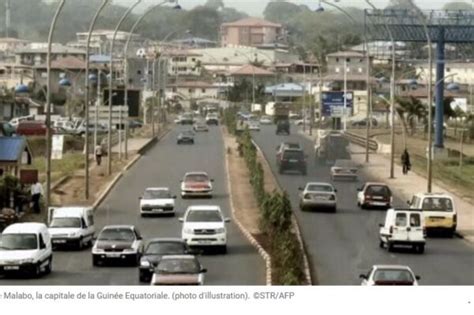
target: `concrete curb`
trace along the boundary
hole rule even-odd
[[[51,191],[55,190],[56,189],[72,177],[69,175],[65,175],[67,176],[64,176],[54,183],[53,183],[51,187]]]
[[[293,213],[292,217],[292,221],[294,229],[296,233],[297,237],[303,256],[304,271],[307,285],[312,285],[312,281],[311,272],[308,259],[306,250],[305,248],[303,239],[301,235],[301,230],[300,230],[298,221],[294,213]],[[271,169],[270,165],[263,152],[252,138],[252,143],[256,148],[259,154],[262,156],[264,163],[266,163],[268,168]],[[274,173],[271,171],[270,175],[274,177],[274,182],[277,184],[280,191],[284,191],[276,178]]]
[[[232,185],[230,179],[230,171],[227,151],[227,147],[224,145],[225,163],[227,175],[227,184],[230,198],[230,205],[233,219],[236,224],[241,232],[247,239],[256,249],[265,262],[266,268],[266,285],[271,287],[272,283],[272,270],[271,257],[252,235],[243,225],[237,218],[235,213],[234,200],[232,193]]]
[[[156,143],[167,135],[171,130],[171,128],[167,128],[162,134],[151,139],[141,148],[137,151],[138,153],[123,169],[120,173],[118,173],[103,192],[99,196],[93,204],[92,208],[96,211],[99,206],[117,183],[134,164]]]

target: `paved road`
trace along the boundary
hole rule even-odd
[[[223,141],[218,127],[210,127],[210,132],[198,134],[196,140],[197,144],[193,146],[176,146],[176,135],[182,127],[178,127],[137,162],[127,175],[123,177],[96,213],[96,222],[98,231],[106,224],[133,224],[138,227],[145,239],[157,237],[180,237],[181,225],[177,218],[182,215],[189,204],[218,204],[230,218],[229,201],[227,187],[227,176],[225,171]],[[53,274],[35,280],[0,279],[0,285],[12,284],[59,285],[138,285],[138,269],[134,267],[92,267],[90,249],[79,252],[55,252],[54,257]],[[209,285],[265,285],[265,264],[256,251],[243,237],[234,223],[228,223],[228,253],[224,255],[205,255],[200,257],[201,262],[208,270],[205,282]],[[185,171],[200,170],[206,171],[214,178],[215,195],[214,199],[176,199],[178,212],[175,218],[140,218],[138,211],[138,197],[147,186],[168,186],[179,196],[180,181]]]
[[[298,208],[298,187],[303,186],[308,181],[323,181],[330,182],[329,167],[325,166],[317,166],[313,162],[313,145],[308,139],[298,135],[293,125],[292,136],[275,136],[275,126],[262,126],[262,131],[253,133],[256,141],[263,151],[269,161],[273,171],[282,187],[289,192],[294,209],[301,226],[303,237],[306,243],[313,272],[321,285],[348,285],[359,284],[358,274],[365,273],[373,264],[405,264],[411,266],[415,273],[421,276],[421,284],[438,285],[474,285],[474,247],[463,240],[437,238],[428,240],[425,253],[421,255],[415,254],[408,251],[391,253],[378,247],[378,224],[383,222],[385,215],[384,211],[371,210],[360,210],[356,204],[356,196],[357,190],[367,178],[363,174],[358,183],[338,181],[334,184],[338,190],[338,210],[337,214],[308,212],[302,213]],[[305,151],[310,155],[307,176],[287,174],[279,175],[276,168],[275,160],[276,146],[283,141],[297,141],[304,145]],[[403,206],[403,201],[395,198],[395,206]]]

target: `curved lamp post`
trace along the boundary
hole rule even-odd
[[[48,38],[47,57],[47,82],[46,105],[46,121],[45,121],[47,129],[46,132],[46,183],[45,206],[47,212],[50,205],[51,187],[51,140],[52,136],[51,129],[51,78],[52,44],[54,32],[57,22],[57,20],[65,4],[66,0],[61,0],[58,4],[50,26]]]
[[[137,5],[141,3],[142,0],[138,0],[130,6],[122,16],[115,28],[113,34],[110,48],[109,75],[109,91],[108,98],[109,105],[108,103],[109,108],[108,125],[108,142],[107,140],[108,146],[107,150],[108,152],[108,161],[107,165],[108,169],[108,174],[111,175],[112,171],[112,144],[111,146],[112,138],[112,112],[113,82],[114,64],[113,60],[113,56],[116,37],[119,30],[121,26],[125,20],[130,14]]]
[[[133,25],[129,32],[129,35],[125,44],[123,57],[124,61],[124,105],[128,107],[128,75],[127,56],[130,43],[133,34],[140,23],[145,17],[155,9],[164,5],[168,3],[175,3],[173,9],[180,10],[181,6],[177,2],[177,0],[165,0],[147,9],[137,20]],[[128,128],[126,123],[125,140],[125,157],[127,158],[128,153],[127,150],[127,144],[128,140],[127,138]],[[109,159],[109,168],[111,167],[111,163]],[[110,159],[110,154],[108,158]]]
[[[90,56],[90,44],[92,33],[94,29],[97,20],[100,14],[105,7],[111,0],[102,0],[101,4],[97,10],[91,22],[89,29],[86,45],[85,86],[85,123],[86,121],[85,130],[85,199],[88,200],[89,198],[89,106],[90,80],[89,76]],[[97,128],[97,126],[94,127]]]

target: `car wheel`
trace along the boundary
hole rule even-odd
[[[392,252],[394,248],[394,245],[391,243],[387,243],[387,248],[388,252]]]
[[[379,247],[383,249],[384,247],[384,243],[381,239],[379,242]]]
[[[52,256],[48,261],[48,263],[45,269],[45,274],[50,274],[52,271]]]
[[[228,246],[225,245],[221,246],[220,251],[221,254],[226,254],[227,252],[227,247]]]
[[[99,257],[93,256],[92,258],[92,262],[93,266],[100,266],[102,263]]]
[[[334,207],[332,210],[333,213],[336,213],[337,211],[337,207]]]
[[[40,262],[38,262],[35,266],[34,275],[35,277],[39,278],[41,275],[41,269]]]
[[[360,208],[364,210],[368,208],[367,207],[366,205],[362,203],[361,205],[360,203]]]
[[[84,246],[83,241],[82,235],[77,242],[76,246],[77,250],[82,250]]]
[[[306,210],[307,209],[303,206],[305,205],[300,204],[299,207],[302,212],[305,212]]]
[[[148,276],[144,275],[141,272],[139,275],[139,282],[143,283],[147,283],[151,281],[151,280]]]
[[[425,249],[425,245],[423,244],[417,246],[417,251],[419,254],[423,254]]]

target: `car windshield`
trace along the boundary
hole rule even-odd
[[[200,267],[198,262],[194,259],[183,259],[177,258],[175,259],[167,259],[161,260],[157,267],[157,271],[160,273],[181,274],[194,274],[200,272]]]
[[[0,250],[33,250],[38,248],[38,243],[36,234],[4,234],[0,236]]]
[[[449,212],[453,211],[453,206],[452,202],[450,198],[442,197],[428,197],[423,200],[422,208],[425,210],[428,210],[445,211]]]
[[[374,274],[373,279],[375,282],[404,282],[404,283],[408,282],[413,283],[414,281],[412,274],[407,270],[401,269],[379,269],[381,270],[376,270]]]
[[[110,228],[102,231],[98,238],[99,240],[104,241],[112,241],[110,240],[119,241],[134,241],[135,239],[135,235],[133,231],[129,229],[119,228]]]
[[[180,134],[183,136],[191,136],[191,138],[194,134],[192,131],[184,131]]]
[[[335,165],[336,167],[345,168],[353,168],[355,167],[354,163],[350,160],[336,160]]]
[[[285,148],[292,149],[300,149],[301,147],[299,143],[283,143],[283,147]]]
[[[173,241],[165,242],[161,241],[159,242],[153,242],[149,243],[147,247],[146,246],[145,254],[156,255],[172,255],[183,254],[186,252],[186,248],[184,244],[185,243]]]
[[[171,198],[171,195],[168,190],[147,190],[144,192],[143,199],[147,200],[148,199],[167,199]]]
[[[204,174],[190,174],[185,177],[185,181],[188,182],[207,182],[209,181],[208,177]]]
[[[223,220],[221,215],[219,211],[213,210],[190,210],[186,218],[187,223],[188,222],[222,222]]]
[[[68,218],[55,218],[51,221],[50,226],[50,228],[81,228],[81,219],[79,218],[74,218],[70,217]]]
[[[323,192],[333,192],[334,190],[335,189],[331,186],[327,185],[313,184],[309,184],[308,186],[307,184],[306,190],[310,191]]]
[[[387,186],[379,185],[371,185],[366,189],[367,194],[378,196],[390,196],[391,194],[390,190]]]
[[[297,150],[285,150],[283,154],[283,158],[286,159],[299,159],[299,160],[304,158],[304,156],[303,151]]]

